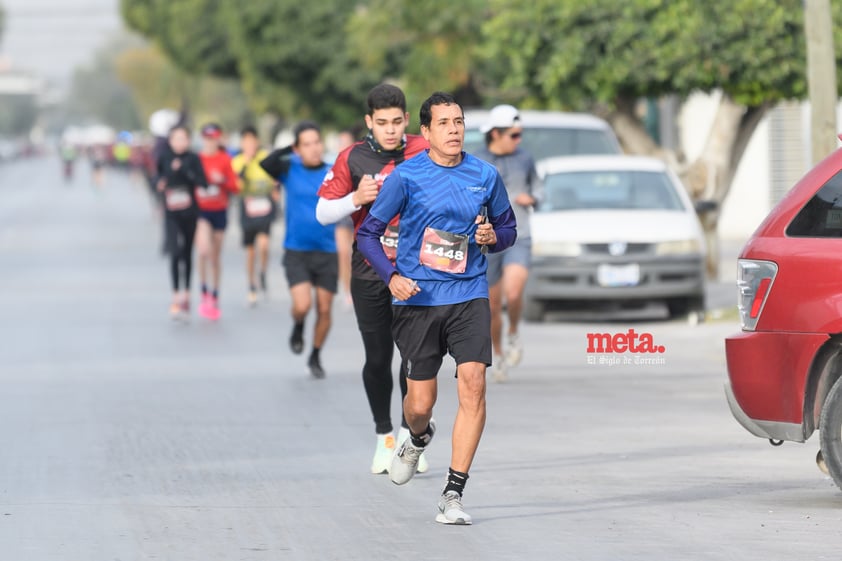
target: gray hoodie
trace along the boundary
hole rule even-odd
[[[507,190],[517,223],[518,239],[528,239],[531,235],[529,220],[529,208],[514,203],[514,199],[521,193],[527,193],[540,203],[543,187],[537,175],[533,158],[527,153],[519,148],[510,154],[502,155],[496,155],[490,152],[486,146],[476,151],[474,155],[494,165],[500,174]]]

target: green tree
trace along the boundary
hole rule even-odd
[[[407,94],[410,107],[417,107],[432,91],[441,90],[452,92],[464,105],[480,105],[493,91],[484,81],[485,72],[484,62],[480,56],[482,24],[488,13],[486,0],[465,0],[461,2],[434,0],[419,2],[384,0],[370,0],[357,8],[346,27],[349,50],[364,66],[378,75],[391,77],[399,82]]]
[[[497,61],[493,78],[500,81],[503,89],[517,93],[513,100],[531,106],[592,110],[607,116],[628,152],[658,155],[674,163],[693,197],[724,201],[746,147],[759,122],[778,101],[802,98],[806,95],[805,51],[801,0],[735,0],[731,2],[698,2],[694,0],[582,0],[578,1],[536,0],[528,2],[490,1],[491,16],[483,26],[484,59]],[[722,92],[714,122],[701,155],[694,162],[681,161],[681,151],[666,154],[647,132],[635,106],[639,99],[675,94],[683,98],[696,92]],[[703,221],[708,231],[714,233],[719,213],[709,213]],[[842,3],[834,4],[834,18],[842,17]],[[840,29],[835,27],[837,48]],[[713,250],[711,260],[718,258]]]
[[[255,0],[248,2],[233,0],[121,0],[122,15],[129,26],[152,39],[179,68],[194,75],[211,74],[216,76],[240,79],[254,109],[276,111],[285,115],[308,116],[329,124],[344,125],[358,121],[367,89],[380,81],[380,77],[365,69],[347,53],[344,27],[356,4],[342,0],[325,0],[304,5],[294,0]]]
[[[236,130],[245,122],[253,119],[237,80],[190,76],[175,67],[157,48],[143,41],[134,46],[114,54],[113,65],[116,78],[129,89],[135,106],[142,123],[146,123],[153,112],[164,107],[188,109],[194,126],[209,120],[217,121],[227,130]]]

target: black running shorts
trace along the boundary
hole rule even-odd
[[[256,240],[257,235],[262,233],[270,236],[271,220],[266,220],[244,223],[242,227],[243,243],[243,247],[249,247],[254,245]]]
[[[287,280],[290,287],[303,282],[307,282],[336,294],[338,281],[338,262],[336,253],[316,251],[303,251],[285,250],[282,261],[285,271]]]
[[[428,380],[436,377],[445,355],[449,353],[455,359],[457,366],[467,362],[479,362],[490,366],[492,357],[489,302],[485,297],[458,304],[438,306],[414,306],[394,305],[392,330],[393,336],[407,370],[407,378],[415,380]]]

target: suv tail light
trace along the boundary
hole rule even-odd
[[[761,314],[778,270],[777,266],[774,262],[744,259],[738,259],[738,266],[737,285],[739,290],[738,305],[742,328],[744,330],[750,331],[754,330]]]

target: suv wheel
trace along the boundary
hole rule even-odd
[[[545,305],[539,300],[525,297],[523,311],[523,316],[526,321],[539,323],[544,321],[545,317]]]
[[[837,486],[842,490],[842,377],[834,383],[823,404],[820,419],[820,438],[821,452],[828,471]]]
[[[696,325],[704,320],[704,309],[703,298],[699,297],[688,297],[684,298],[677,298],[668,300],[667,305],[670,319],[682,318],[686,318],[691,325]]]

